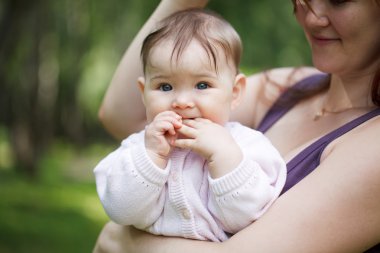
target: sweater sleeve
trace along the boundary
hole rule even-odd
[[[111,219],[117,223],[124,225],[133,225],[138,228],[144,229],[152,225],[158,218],[162,212],[165,200],[165,186],[169,173],[170,163],[164,170],[158,167],[151,161],[146,152],[144,144],[144,133],[140,132],[123,141],[120,147],[106,157],[95,167],[94,171],[98,195],[103,206],[106,212]]]
[[[285,183],[286,175],[286,165],[280,155],[265,136],[256,131],[236,123],[230,123],[229,127],[232,135],[242,150],[243,154],[243,159],[236,169],[220,178],[213,179],[209,176],[210,193],[208,206],[210,211],[222,225],[223,229],[227,232],[231,233],[235,233],[246,227],[265,213],[265,212],[279,195]]]

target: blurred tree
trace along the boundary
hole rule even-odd
[[[39,81],[45,77],[39,76],[41,64],[41,62],[46,60],[47,55],[42,55],[39,46],[41,42],[41,36],[44,32],[46,28],[43,21],[45,7],[41,3],[41,1],[32,1],[14,0],[12,1],[4,1],[2,4],[3,13],[1,23],[0,61],[1,103],[2,120],[6,126],[10,129],[11,142],[16,160],[18,163],[18,168],[23,169],[31,176],[36,175],[36,170],[35,163],[42,151],[52,133],[51,123],[49,115],[51,115],[50,106],[54,106],[54,97],[45,93],[54,90],[49,85],[55,86],[54,80],[48,80],[44,79],[42,83]]]
[[[84,134],[82,113],[75,98],[77,84],[82,70],[79,63],[87,47],[88,41],[86,31],[72,21],[82,16],[79,2],[74,1],[66,2],[58,2],[38,0],[34,1],[20,0],[11,0],[2,3],[0,54],[1,110],[1,121],[9,129],[11,144],[16,163],[16,168],[32,177],[37,176],[37,162],[55,134],[61,130],[62,134],[78,143],[83,142]],[[67,19],[65,15],[54,15],[66,11],[72,15],[78,15]],[[73,7],[64,4],[77,4]]]

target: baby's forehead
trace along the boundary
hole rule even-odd
[[[216,71],[219,65],[225,65],[223,64],[231,65],[231,67],[234,67],[233,61],[232,57],[225,52],[222,47],[216,45],[212,45],[212,50],[208,48],[203,45],[198,41],[194,39],[186,45],[179,46],[171,39],[166,39],[161,41],[151,48],[148,57],[147,65],[153,67],[157,65],[167,64],[175,67],[181,65],[190,66],[196,63],[198,64],[202,64],[204,68],[212,69],[212,70]]]
[[[193,76],[199,73],[207,73],[210,75],[217,75],[217,70],[210,59],[204,55],[205,53],[202,55],[195,53],[191,50],[185,51],[182,54],[180,58],[171,57],[171,53],[163,53],[162,50],[157,50],[152,52],[152,56],[148,60],[146,68],[146,72],[153,74],[160,74],[165,73],[162,75],[168,76],[181,73],[186,74],[192,73]]]
[[[182,62],[190,59],[195,60],[204,61],[202,62],[207,62],[210,57],[207,51],[201,44],[196,41],[192,41],[187,45],[180,47],[170,40],[165,40],[167,41],[162,41],[150,49],[148,60],[149,59],[152,61],[157,61],[168,60],[172,61],[176,63]],[[218,55],[222,52],[218,52],[216,56],[219,57]]]

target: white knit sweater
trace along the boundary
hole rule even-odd
[[[203,240],[222,241],[228,238],[225,232],[235,233],[247,226],[262,215],[279,195],[285,182],[286,174],[286,165],[277,151],[265,137],[260,133],[237,123],[226,123],[227,128],[242,150],[244,158],[238,166],[231,172],[218,179],[213,179],[209,176],[206,161],[200,156],[192,151],[181,149],[176,149],[172,152],[167,166],[164,170],[156,166],[147,155],[144,143],[144,131],[132,135],[123,141],[120,147],[101,161],[94,170],[98,194],[105,210],[112,220],[122,225],[131,225],[155,234],[170,236],[175,236]]]

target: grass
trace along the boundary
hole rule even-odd
[[[100,145],[94,145],[82,150],[78,150],[66,143],[55,143],[40,164],[40,174],[38,180],[33,181],[16,174],[12,168],[0,169],[0,253],[19,253],[24,252],[35,253],[68,253],[80,253],[91,252],[100,230],[108,219],[103,210],[97,196],[92,169],[101,158],[113,148]]]

